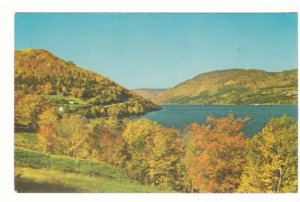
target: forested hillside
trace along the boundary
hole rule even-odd
[[[25,99],[28,94],[28,98],[32,99],[35,94],[41,99],[51,105],[56,105],[62,111],[69,113],[79,113],[89,118],[115,116],[121,117],[138,114],[142,114],[148,111],[158,109],[158,106],[136,94],[131,92],[114,82],[98,74],[78,67],[71,61],[67,62],[57,57],[45,50],[24,49],[26,50],[15,51],[15,84],[16,106],[18,106],[18,101],[20,106],[27,102],[32,102],[32,100]]]
[[[152,99],[156,103],[165,103],[188,104],[297,104],[297,70],[295,69],[281,72],[267,72],[260,70],[252,69],[248,70],[242,69],[232,69],[228,70],[215,71],[201,74],[174,87],[161,93]]]

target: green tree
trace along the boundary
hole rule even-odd
[[[297,125],[293,119],[285,115],[280,118],[272,118],[261,131],[250,140],[247,151],[247,162],[242,177],[242,182],[238,190],[240,192],[270,192],[274,193],[287,192],[297,192],[297,165],[298,161],[297,152]]]

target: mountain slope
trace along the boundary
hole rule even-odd
[[[166,89],[134,89],[136,90],[131,90],[131,92],[133,92],[139,95],[140,95],[145,98],[151,100],[155,99],[156,95],[157,96],[164,91],[168,90]]]
[[[152,100],[156,103],[165,103],[188,104],[297,104],[297,70],[295,69],[281,72],[267,72],[260,70],[252,69],[248,70],[242,69],[231,69],[227,70],[215,71],[201,74],[174,87],[161,93]]]
[[[19,51],[15,51],[15,92],[19,95],[34,94],[43,96],[55,104],[65,105],[69,103],[73,104],[72,110],[66,108],[66,111],[75,112],[79,111],[90,117],[105,116],[125,116],[144,113],[158,108],[158,106],[136,94],[129,91],[116,83],[101,75],[78,67],[71,62],[64,61],[45,50],[39,49],[27,49]]]

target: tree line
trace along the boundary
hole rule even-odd
[[[122,118],[131,116],[136,115],[144,114],[155,109],[159,109],[159,107],[155,105],[151,102],[138,97],[135,99],[130,99],[126,102],[124,102],[108,105],[110,106],[100,106],[88,104],[89,105],[76,105],[78,104],[71,105],[63,98],[58,98],[56,97],[48,99],[40,95],[25,95],[16,93],[15,100],[15,125],[17,130],[24,130],[35,131],[38,126],[38,116],[41,112],[47,108],[52,107],[58,108],[60,106],[62,109],[63,113],[72,114],[79,114],[90,119],[93,119],[99,117],[115,117]]]

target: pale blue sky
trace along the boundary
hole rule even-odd
[[[115,14],[111,13],[77,14],[64,14],[29,13],[15,15],[15,49],[34,48],[46,49],[64,60],[70,60],[79,66],[99,73],[130,89],[143,88],[168,88],[202,73],[219,69],[238,68],[256,68],[268,71],[281,71],[297,67],[297,14],[290,14],[215,14]]]

